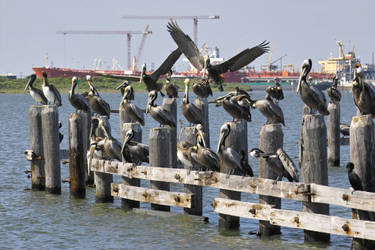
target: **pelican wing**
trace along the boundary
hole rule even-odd
[[[287,154],[282,148],[279,148],[276,152],[276,153],[284,168],[292,177],[297,183],[299,179],[298,174],[298,170],[295,165],[294,163]]]
[[[176,124],[176,122],[174,118],[169,112],[158,106],[155,110],[162,119],[163,120],[169,121],[173,123],[174,124]]]
[[[138,120],[143,127],[144,125],[144,112],[138,107],[134,104],[132,103],[128,103],[128,104],[130,108],[134,113],[134,114],[138,119]]]
[[[180,49],[178,48],[171,53],[159,67],[159,68],[154,71],[151,75],[151,78],[155,80],[156,81],[159,79],[160,75],[166,74],[170,71],[172,67],[178,59],[182,53]]]
[[[196,45],[191,39],[191,38],[182,31],[178,25],[176,21],[172,20],[168,23],[167,27],[168,31],[182,52],[188,59],[193,66],[198,70],[201,71],[204,67],[204,59]]]
[[[120,79],[134,82],[139,82],[140,78],[140,76],[134,76],[120,75],[112,74],[100,73],[96,73],[97,75],[102,76],[108,78],[116,79]]]
[[[325,105],[323,106],[327,106],[327,103],[326,98],[323,92],[315,87],[311,85],[310,84],[310,88],[314,91],[311,91],[312,95],[313,95],[314,99],[318,100],[323,104]]]
[[[244,50],[238,54],[224,62],[220,64],[212,66],[212,68],[217,70],[221,73],[225,73],[225,72],[229,71],[233,72],[238,70],[250,63],[260,56],[269,51],[269,42],[265,41],[260,44],[252,48],[249,48]]]
[[[52,92],[53,92],[56,97],[56,106],[61,106],[62,104],[61,96],[59,92],[55,86],[54,85],[50,85],[50,88]]]

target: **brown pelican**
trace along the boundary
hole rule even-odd
[[[355,65],[354,76],[353,84],[352,88],[352,92],[355,105],[357,106],[361,114],[364,115],[368,114],[375,115],[375,91],[372,86],[371,86],[367,83],[363,81],[363,73],[361,65],[359,63]]]
[[[240,69],[250,63],[263,54],[269,50],[268,42],[265,41],[255,47],[246,49],[241,52],[235,56],[224,62],[220,64],[212,65],[208,56],[205,60],[199,51],[195,43],[181,30],[176,21],[172,20],[168,23],[167,27],[170,34],[182,52],[187,57],[190,62],[197,70],[202,71],[202,69],[206,68],[208,72],[208,77],[211,79],[217,84],[220,91],[223,91],[222,83],[223,81],[221,74],[225,73],[229,71],[231,72],[236,71]]]
[[[211,88],[207,79],[202,79],[201,82],[196,82],[192,84],[192,89],[193,91],[198,97],[203,98],[207,98],[210,94],[212,97],[212,92]]]
[[[88,101],[88,103],[92,110],[99,115],[106,116],[110,119],[110,110],[111,112],[110,106],[100,95],[98,91],[93,84],[92,79],[90,75],[87,75],[86,78],[87,79],[90,90],[87,96],[86,97]]]
[[[193,149],[197,154],[197,160],[200,166],[202,166],[206,168],[206,170],[216,171],[220,170],[219,166],[220,162],[219,158],[213,151],[206,147],[207,144],[206,144],[202,130],[197,128],[198,131],[196,141],[197,139],[197,144]]]
[[[272,169],[278,176],[276,180],[276,182],[281,180],[284,176],[285,177],[289,180],[287,181],[294,182],[292,181],[298,182],[298,170],[293,162],[285,152],[280,147],[276,152],[276,154],[269,154],[265,153],[261,150],[258,148],[254,148],[249,151],[249,152],[252,157],[258,158],[260,157],[264,158],[269,165]]]
[[[171,82],[172,70],[170,70],[168,74],[166,79],[165,90],[169,98],[178,98],[178,86],[174,83]]]
[[[266,124],[276,124],[280,123],[284,125],[285,126],[283,111],[282,110],[277,103],[274,102],[269,95],[270,94],[267,94],[265,99],[261,100],[250,101],[252,107],[257,109],[265,116],[267,120]]]
[[[363,188],[361,180],[359,176],[353,171],[354,169],[354,165],[352,162],[348,162],[346,166],[346,168],[348,172],[348,178],[350,183],[353,190],[353,192],[359,190],[359,191],[363,191]]]
[[[73,77],[72,80],[72,84],[71,89],[69,92],[68,98],[73,107],[77,110],[81,110],[85,112],[89,112],[90,110],[89,104],[88,103],[85,97],[84,97],[80,94],[75,94],[75,89],[78,83],[78,79],[77,77]]]
[[[125,89],[127,86],[131,86],[130,85],[129,81],[125,80],[124,82],[119,85],[116,89],[120,89],[121,93],[122,98],[124,95]],[[132,95],[128,96],[127,99],[130,100],[134,100],[134,93],[133,91]]]
[[[283,91],[279,82],[279,78],[275,78],[274,81],[275,85],[274,86],[270,86],[266,88],[266,92],[273,98],[277,100],[281,100],[284,99]]]
[[[160,125],[168,125],[172,127],[176,127],[176,123],[175,119],[170,112],[166,110],[162,107],[161,106],[157,106],[154,102],[157,98],[157,91],[153,90],[149,92],[148,97],[148,101],[146,109],[146,113],[150,113],[150,114],[156,121],[160,123]]]
[[[130,163],[134,163],[138,165],[142,164],[142,162],[144,162],[148,163],[149,161],[149,146],[145,144],[135,141],[132,140],[134,136],[134,131],[131,129],[127,131],[125,136],[124,141],[121,152],[125,161]]]
[[[99,125],[102,129],[104,133],[105,136],[103,144],[104,153],[106,154],[108,158],[113,159],[117,159],[118,161],[122,161],[122,155],[121,150],[122,152],[122,146],[120,142],[114,138],[113,138],[111,134],[104,125],[103,121],[101,120],[100,119]]]
[[[142,67],[140,82],[142,82],[143,81],[146,85],[148,93],[149,92],[153,90],[159,91],[163,97],[165,95],[160,91],[162,87],[162,84],[157,83],[158,80],[160,76],[168,73],[176,61],[177,61],[181,54],[181,52],[177,47],[177,49],[173,51],[161,65],[151,74],[146,74],[146,64],[143,64]]]
[[[33,86],[34,81],[35,83],[36,78],[36,74],[32,74],[25,88],[26,91],[28,89],[31,96],[36,103],[39,103],[43,105],[47,105],[48,101],[41,90],[34,87]]]
[[[244,150],[240,150],[239,154],[241,159],[241,164],[243,172],[243,175],[252,177],[254,176],[253,171],[246,158],[246,152]]]
[[[197,154],[193,144],[190,143],[185,141],[180,141],[183,130],[184,129],[182,120],[178,120],[180,121],[180,130],[177,139],[177,158],[183,165],[184,166],[190,169],[193,169],[196,164],[198,164],[197,160],[193,160],[197,158]],[[193,156],[190,154],[194,154]]]
[[[133,96],[134,98],[134,92],[133,87],[129,85],[124,90],[123,98],[120,105],[122,105],[125,111],[130,118],[135,121],[144,126],[144,115],[143,111],[134,104],[130,102],[130,98]]]
[[[340,133],[344,136],[349,136],[350,134],[350,125],[344,124],[345,123],[340,123]]]
[[[333,79],[333,83],[332,86],[327,89],[327,93],[331,100],[331,102],[335,103],[339,103],[341,99],[341,94],[339,90],[337,88],[338,80],[336,74]]]
[[[90,173],[92,158],[111,160],[111,158],[107,157],[105,153],[104,152],[104,138],[99,137],[96,135],[96,131],[99,125],[99,118],[93,116],[91,119],[91,129],[89,139],[90,137],[90,143],[89,148],[87,152],[88,173],[90,176]]]
[[[219,156],[221,164],[225,165],[229,170],[228,174],[243,174],[244,170],[242,169],[241,158],[240,156],[233,148],[225,146],[225,140],[229,134],[231,129],[229,123],[224,123],[221,128],[220,130],[220,134],[219,141],[217,149],[217,155]]]
[[[249,122],[251,122],[250,104],[250,100],[248,96],[249,95],[241,95],[237,96],[236,97],[235,92],[229,92],[228,94],[218,98],[212,101],[207,102],[210,103],[216,103],[216,106],[223,106],[224,110],[225,110],[233,117],[233,121],[237,121],[238,120],[243,119]]]
[[[54,85],[49,84],[46,72],[43,72],[43,81],[42,88],[44,95],[47,99],[48,100],[48,104],[54,104],[57,106],[62,106],[61,96],[59,92]]]
[[[302,67],[302,69],[301,73],[297,87],[296,92],[299,93],[302,100],[310,109],[314,110],[318,110],[320,114],[324,115],[328,115],[330,113],[327,109],[327,105],[325,96],[323,92],[311,85],[307,82],[307,76],[311,70],[312,66],[312,61],[311,59],[307,59],[303,62]]]
[[[194,103],[189,102],[189,79],[185,79],[185,91],[184,96],[182,100],[181,109],[183,114],[188,121],[193,124],[200,124],[204,122],[202,120],[203,116],[201,109],[200,109],[194,105]]]

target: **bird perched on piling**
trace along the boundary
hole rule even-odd
[[[42,88],[44,96],[47,98],[48,102],[48,104],[54,104],[57,106],[62,106],[62,102],[60,93],[59,92],[55,86],[49,83],[46,71],[42,73],[43,77],[43,81]]]
[[[283,112],[279,105],[273,101],[269,94],[267,94],[265,98],[266,99],[258,100],[250,100],[251,105],[252,107],[257,109],[265,116],[267,120],[266,124],[276,124],[280,123],[284,125],[285,127],[285,124]]]
[[[274,86],[270,86],[266,88],[266,91],[268,95],[278,101],[284,99],[284,96],[282,88],[279,82],[281,80],[278,78],[274,78]]]
[[[248,159],[246,157],[246,152],[244,150],[240,150],[239,154],[241,159],[241,163],[243,171],[243,175],[253,177],[254,175],[253,171],[251,167],[248,162]]]
[[[104,124],[104,123],[101,119],[99,122],[99,126],[101,127],[103,131],[105,136],[103,144],[103,147],[104,151],[108,158],[115,160],[113,159],[115,159],[119,161],[122,161],[122,146],[120,142],[117,139],[113,138],[111,134],[108,130]]]
[[[360,177],[353,171],[354,169],[354,165],[352,162],[348,162],[346,166],[346,168],[348,172],[348,177],[350,184],[353,189],[353,193],[355,191],[363,191],[363,187],[362,184]]]
[[[312,67],[312,60],[310,59],[306,59],[303,63],[301,72],[299,80],[296,91],[300,96],[302,100],[309,108],[313,110],[313,111],[318,110],[320,114],[324,115],[328,115],[330,113],[327,109],[327,104],[325,96],[323,92],[311,85],[307,82],[307,77]]]
[[[204,138],[203,129],[203,128],[204,127],[196,125],[198,131],[196,137],[197,145],[192,148],[193,152],[195,151],[197,155],[197,160],[199,165],[203,167],[207,170],[214,171],[219,171],[220,169],[220,162],[219,158],[216,153],[209,149]]]
[[[122,148],[121,152],[125,161],[130,163],[134,163],[138,165],[142,164],[144,162],[148,163],[149,161],[149,146],[147,145],[133,140],[135,134],[132,128],[126,132],[126,133],[122,147]]]
[[[30,77],[25,89],[26,90],[28,89],[31,96],[36,103],[40,103],[42,105],[47,105],[48,103],[48,101],[46,97],[44,96],[43,91],[34,87],[33,84],[35,82],[36,78],[36,74],[32,74]]]
[[[87,95],[86,97],[88,101],[88,103],[92,110],[99,115],[106,116],[107,116],[109,120],[110,117],[110,113],[111,109],[109,104],[101,97],[98,91],[94,85],[92,81],[92,77],[88,74],[86,77],[90,90]]]
[[[69,92],[68,98],[72,106],[77,110],[81,110],[85,112],[89,112],[90,110],[90,108],[88,102],[86,98],[80,94],[76,94],[75,91],[75,89],[78,83],[78,79],[77,77],[73,77],[72,80],[72,84],[71,89]]]
[[[369,84],[363,81],[363,71],[361,66],[358,62],[355,66],[353,83],[352,86],[352,92],[355,105],[357,106],[362,116],[363,115],[370,114],[374,116],[375,114],[375,91],[373,87]]]
[[[327,93],[331,100],[331,102],[335,103],[339,103],[341,99],[341,94],[339,90],[337,88],[338,83],[338,79],[336,75],[335,75],[333,79],[333,82],[331,86],[327,89]]]
[[[176,123],[175,119],[169,111],[160,106],[158,106],[154,103],[157,98],[157,91],[153,90],[149,92],[148,97],[148,101],[146,109],[146,113],[150,113],[151,117],[157,121],[161,125],[168,125],[172,127],[176,127]]]
[[[167,75],[166,81],[165,88],[166,93],[169,98],[178,98],[178,86],[174,83],[171,80],[172,72],[173,74],[172,70],[170,70]]]
[[[185,141],[181,141],[181,136],[184,128],[182,120],[179,120],[180,124],[180,130],[177,139],[177,158],[183,165],[192,170],[197,164],[198,166],[198,159],[195,145]]]
[[[116,88],[116,89],[120,89],[121,93],[122,98],[123,97],[125,92],[125,88],[128,86],[130,86],[130,85],[129,81],[126,80],[124,81],[117,87]],[[134,91],[132,95],[127,97],[127,100],[134,100]]]
[[[134,92],[133,87],[129,85],[124,90],[124,92],[122,100],[120,104],[120,106],[122,106],[129,117],[130,118],[138,123],[143,126],[145,125],[144,118],[144,112],[134,104],[130,101],[132,96],[134,100]]]
[[[340,133],[344,136],[349,136],[350,134],[350,125],[348,125],[344,123],[340,123]]]
[[[199,124],[203,123],[203,117],[202,110],[197,107],[194,103],[190,102],[189,101],[189,85],[190,81],[189,79],[185,79],[184,84],[185,82],[185,87],[184,98],[183,96],[181,107],[182,113],[187,120],[192,124]]]
[[[192,85],[192,89],[193,91],[198,97],[203,98],[207,98],[209,95],[212,96],[212,92],[211,88],[207,79],[203,79],[199,82],[194,82]]]
[[[220,91],[223,91],[223,85],[222,87],[223,79],[221,76],[223,73],[236,71],[240,69],[253,61],[260,56],[269,51],[269,43],[265,41],[258,45],[254,47],[246,49],[241,52],[235,56],[224,62],[220,64],[212,65],[208,56],[204,58],[195,44],[188,35],[183,32],[175,20],[171,20],[167,26],[168,31],[182,52],[187,57],[190,62],[198,71],[202,71],[203,69],[207,69],[209,79],[212,79],[218,87]]]
[[[232,91],[225,95],[217,98],[214,100],[207,102],[210,103],[215,103],[217,107],[218,106],[223,106],[224,110],[228,112],[233,118],[233,121],[237,121],[242,119],[251,122],[250,104],[250,100],[251,100],[248,94],[246,95],[236,95],[236,92]]]
[[[268,164],[272,169],[278,176],[275,182],[280,181],[283,177],[287,177],[288,181],[293,182],[293,181],[298,182],[298,170],[293,162],[283,149],[279,148],[276,152],[275,154],[271,153],[266,153],[261,150],[258,148],[254,148],[249,151],[249,154],[253,157],[257,158],[261,157],[265,159]]]

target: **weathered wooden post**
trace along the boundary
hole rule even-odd
[[[364,189],[366,191],[374,192],[374,183],[371,183],[375,173],[374,165],[375,161],[375,137],[374,124],[370,115],[359,115],[352,118],[350,129],[350,160],[355,166],[354,170],[360,178]],[[375,249],[375,241],[366,240],[355,238],[353,238],[352,249]],[[374,220],[374,213],[353,209],[353,218],[365,220]]]
[[[282,129],[281,124],[266,124],[261,127],[259,138],[259,148],[263,151],[267,153],[276,153],[277,149],[283,147],[283,133]],[[277,234],[281,234],[280,226],[271,225],[269,221],[259,221],[259,232],[261,236],[269,236]],[[264,158],[260,157],[259,160],[259,177],[269,179],[275,180],[277,177],[277,175],[268,164]],[[259,203],[264,204],[268,204],[275,208],[281,208],[281,199],[279,198],[268,196],[259,195]]]
[[[169,141],[170,143],[169,134],[168,128],[162,127],[157,128],[151,128],[149,138],[149,165],[153,167],[170,167],[170,163],[169,156],[170,156],[169,149]],[[170,187],[170,184],[165,182],[150,181],[150,188],[160,190],[164,190],[169,191]],[[155,210],[170,211],[170,207],[162,205],[155,204],[151,204],[151,209]]]
[[[142,131],[141,126],[137,123],[125,123],[122,125],[121,138],[125,138],[126,132],[130,130],[131,128],[134,132],[134,135],[133,140],[138,142],[142,142]],[[121,207],[126,210],[130,210],[133,208],[138,208],[140,207],[140,203],[141,202],[132,200],[126,199],[121,199]],[[126,177],[122,177],[122,183],[127,185],[134,186],[140,186],[140,179],[133,178],[131,179]],[[125,162],[124,158],[122,162]]]
[[[246,152],[248,151],[247,138],[247,121],[241,120],[237,122],[229,122],[231,128],[230,132],[225,141],[225,146],[233,148],[237,152],[243,151]],[[238,231],[240,224],[239,217],[232,216],[223,214],[219,214],[219,231],[223,232],[228,231]],[[236,200],[241,200],[241,194],[240,192],[224,190],[225,189],[220,189],[219,197],[224,198]],[[222,165],[222,161],[220,164],[220,172],[224,173],[228,173],[231,168],[231,166]],[[245,153],[246,158],[247,157],[248,153]]]
[[[83,111],[79,113],[73,113],[70,115],[68,128],[69,132],[69,173],[70,179],[70,195],[76,198],[85,198],[86,190],[85,188],[86,184],[87,167],[86,152],[87,144],[86,133],[87,126],[86,122],[87,118]]]
[[[113,202],[113,198],[111,195],[111,184],[113,181],[113,175],[111,174],[102,173],[98,172],[95,172],[95,176],[96,196],[96,202]],[[109,133],[111,132],[110,125],[108,119],[108,117],[104,116],[100,116],[100,118],[103,122]],[[96,134],[100,137],[104,137],[104,133],[100,127],[101,126],[98,126]]]
[[[163,108],[164,108],[171,113],[174,118],[176,122],[176,127],[172,127],[166,126],[167,129],[168,127],[169,137],[169,162],[170,160],[169,167],[172,168],[176,168],[177,164],[177,104],[175,98],[163,98],[163,105],[162,103]]]
[[[329,113],[328,118],[328,134],[327,132],[328,140],[328,166],[339,167],[340,165],[340,104],[331,102],[328,105],[328,109]]]
[[[300,151],[300,165],[302,180],[305,184],[312,183],[328,185],[327,151],[327,131],[323,115],[314,114],[312,115],[304,115],[302,123],[302,137]],[[302,202],[302,211],[307,212],[329,215],[329,204],[314,204],[310,202]],[[318,232],[304,230],[305,241],[313,241],[328,242],[330,239],[330,235]]]
[[[61,194],[61,183],[60,160],[59,143],[58,110],[55,105],[44,105],[42,111],[41,116],[42,120],[43,148],[43,157],[45,161],[45,188],[47,192],[54,194]]]
[[[194,215],[202,216],[202,207],[203,205],[202,200],[203,194],[202,190],[202,186],[190,185],[184,185],[184,192],[187,193],[191,193],[193,194],[191,202],[191,208],[184,208],[184,213]],[[194,145],[196,144],[196,136],[197,130],[195,126],[191,127],[186,127],[185,130],[184,137],[184,141],[190,143]],[[184,166],[185,169],[188,169],[188,167]]]
[[[204,139],[205,139],[207,147],[210,147],[210,143],[209,128],[209,106],[207,100],[207,98],[199,98],[199,97],[194,100],[194,104],[202,111],[203,115],[203,129],[205,137]]]
[[[86,153],[89,148],[90,144],[90,139],[91,123],[91,119],[92,115],[90,110],[90,112],[85,112],[78,110],[77,113],[84,117],[84,126],[87,128],[82,132],[86,133],[82,136],[84,136],[86,143],[86,147],[85,151]],[[86,185],[94,185],[94,176],[93,174],[89,175],[87,174],[88,172],[88,168],[87,161],[85,161],[85,175]]]
[[[123,124],[126,123],[132,123],[136,122],[129,117],[124,109],[123,105],[120,104],[119,111],[120,128],[121,136],[121,141],[122,143],[125,135],[125,134],[122,133],[123,129]]]
[[[32,190],[45,190],[45,180],[44,165],[43,150],[42,127],[41,114],[43,106],[32,105],[29,110],[29,123],[30,145],[30,150],[35,153],[35,158],[30,162],[31,178]]]

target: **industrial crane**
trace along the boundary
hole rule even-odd
[[[128,19],[193,19],[194,31],[193,29],[194,38],[193,36],[195,44],[198,46],[198,20],[201,19],[218,19],[221,17],[216,15],[206,16],[140,16],[130,15],[126,15],[121,18]]]
[[[148,26],[147,24],[145,31],[127,31],[119,30],[107,31],[103,30],[99,31],[89,30],[69,30],[57,31],[57,34],[68,35],[68,34],[75,35],[75,34],[82,35],[126,35],[127,39],[127,61],[128,69],[132,68],[131,67],[131,41],[132,35],[136,35],[141,34],[143,35],[143,40],[142,38],[143,44],[145,39],[144,37],[145,35],[152,34],[152,30],[148,30]],[[142,47],[144,46],[141,43]],[[140,51],[138,54],[140,55]]]

